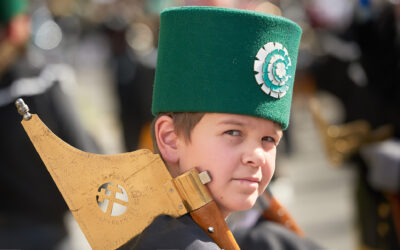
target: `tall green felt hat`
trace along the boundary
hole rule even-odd
[[[179,7],[165,10],[161,14],[158,57],[154,87],[152,112],[155,115],[161,112],[194,112],[229,113],[247,115],[269,119],[280,123],[283,129],[288,128],[298,50],[301,34],[301,28],[293,22],[285,18],[251,11],[210,7]]]
[[[25,12],[27,8],[27,1],[25,0],[0,0],[0,24],[4,24],[9,22],[10,18],[11,19],[18,14],[21,13]]]

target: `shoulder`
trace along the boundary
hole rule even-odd
[[[320,250],[325,248],[318,245],[310,239],[306,238],[302,238],[297,235],[279,224],[269,221],[261,221],[252,228],[244,231],[239,231],[234,234],[241,248],[246,250],[257,249],[274,249],[297,250]]]
[[[164,215],[157,217],[142,233],[131,240],[120,249],[185,249],[190,250],[213,249],[220,249],[206,233],[193,221],[188,214],[177,219]]]

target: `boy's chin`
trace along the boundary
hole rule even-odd
[[[216,201],[221,210],[225,216],[229,215],[230,213],[235,212],[243,211],[251,209],[255,204],[259,195],[256,194],[248,196],[246,194],[245,196],[241,196],[231,197],[231,199],[226,200],[222,200],[216,199]]]
[[[244,211],[250,209],[255,205],[257,198],[250,198],[252,199],[248,199],[241,202],[236,202],[238,203],[233,204],[232,211],[236,212],[237,211]]]

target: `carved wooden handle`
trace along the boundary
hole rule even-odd
[[[220,211],[215,202],[216,201],[212,201],[200,208],[189,213],[195,222],[213,239],[220,248],[227,250],[238,250],[240,249],[232,233],[228,227]]]
[[[305,237],[305,234],[288,212],[274,197],[267,192],[264,192],[263,196],[266,200],[268,203],[268,208],[263,211],[263,217],[268,220],[276,222],[286,227],[301,237]]]

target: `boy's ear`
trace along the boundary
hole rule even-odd
[[[178,152],[177,147],[177,141],[178,137],[175,131],[174,122],[172,118],[166,115],[159,117],[156,122],[154,127],[155,131],[155,137],[161,155],[165,162],[172,164],[177,164],[179,160]]]

